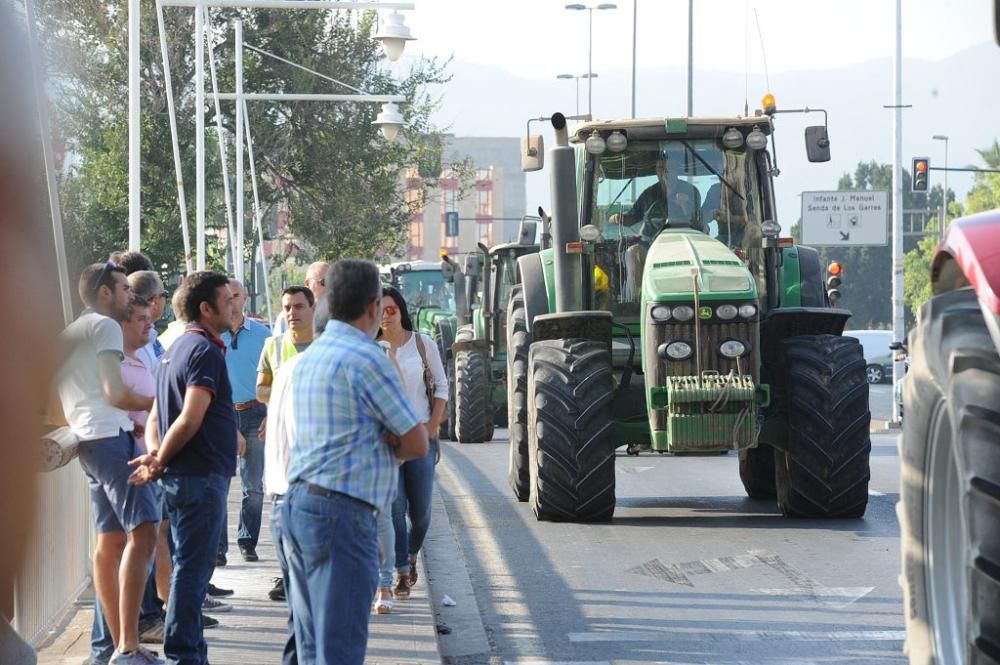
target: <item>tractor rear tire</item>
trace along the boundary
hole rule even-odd
[[[739,474],[747,494],[751,498],[772,498],[776,497],[775,478],[775,461],[773,449],[769,446],[760,443],[757,447],[739,451]]]
[[[611,405],[614,389],[610,355],[606,343],[581,339],[542,340],[533,344],[529,354],[528,400],[529,462],[532,509],[538,520],[584,522],[611,520],[615,506],[615,451]]]
[[[489,359],[485,352],[475,349],[464,349],[455,353],[455,380],[456,414],[455,428],[456,440],[460,443],[479,443],[491,441],[494,431],[493,417],[490,401],[489,370]]]
[[[446,374],[449,393],[447,409],[447,420],[443,425],[447,427],[447,438],[452,441],[457,441],[456,426],[457,419],[456,400],[456,381],[455,360],[453,354],[449,354],[449,361],[446,367]]]
[[[527,502],[530,496],[530,483],[528,463],[528,419],[527,396],[528,356],[531,343],[531,337],[528,331],[525,305],[521,287],[517,286],[513,291],[508,311],[507,350],[507,397],[509,448],[509,457],[508,480],[516,499],[521,502]]]
[[[857,339],[832,335],[794,336],[783,341],[783,360],[785,382],[788,398],[788,450],[774,452],[777,502],[782,513],[789,517],[824,518],[858,518],[863,516],[867,505],[870,474],[870,426],[869,391],[862,348]]]
[[[903,385],[907,413],[900,451],[902,464],[900,502],[896,509],[901,529],[902,578],[907,634],[905,651],[912,665],[995,665],[1000,662],[1000,357],[972,288],[963,288],[936,295],[922,307],[910,343],[912,363]]]

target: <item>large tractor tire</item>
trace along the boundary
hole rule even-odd
[[[480,443],[490,441],[493,437],[494,429],[492,409],[490,404],[489,357],[484,351],[476,349],[464,349],[455,353],[455,383],[456,413],[455,428],[456,440],[460,443]]]
[[[605,343],[580,339],[535,341],[529,352],[528,400],[529,462],[532,508],[538,520],[585,522],[610,520],[615,509],[615,452],[611,406],[614,389],[609,351]]]
[[[773,450],[770,446],[760,443],[757,447],[739,451],[739,474],[747,494],[750,498],[772,498],[776,497],[775,478],[775,458]]]
[[[449,439],[454,440],[454,372],[451,348],[454,341],[454,332],[450,321],[440,322],[435,331],[435,341],[438,346],[438,350],[444,366],[449,386],[449,397],[446,412],[447,417],[443,420],[439,428],[438,438],[442,440]]]
[[[518,285],[513,291],[508,310],[507,350],[507,392],[509,455],[508,480],[517,500],[523,502],[529,501],[530,493],[528,458],[528,418],[527,395],[528,356],[531,338],[527,328],[526,310],[521,289]]]
[[[861,344],[854,338],[829,335],[794,336],[783,341],[783,363],[785,386],[788,397],[788,452],[775,450],[775,482],[778,506],[783,514],[790,517],[825,518],[857,518],[864,515],[868,499],[870,440],[869,388],[865,372],[865,365]]]
[[[1000,661],[1000,358],[972,289],[964,288],[937,295],[922,307],[910,346],[912,364],[903,385],[906,410],[901,449],[901,493],[897,513],[901,527],[902,573],[907,634],[905,650],[912,665],[997,665]]]

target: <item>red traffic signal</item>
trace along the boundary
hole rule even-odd
[[[929,159],[925,158],[914,158],[912,164],[912,192],[928,192],[929,188]]]

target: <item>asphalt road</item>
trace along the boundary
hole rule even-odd
[[[631,458],[620,452],[617,461],[617,508],[611,524],[587,525],[536,522],[527,503],[516,503],[506,484],[507,452],[506,430],[499,430],[493,443],[461,445],[445,441],[438,476],[440,493],[450,526],[436,514],[437,535],[428,550],[431,584],[440,620],[452,633],[439,637],[444,663],[625,663],[803,665],[814,663],[904,663],[902,600],[899,585],[899,535],[894,510],[898,489],[896,434],[873,434],[871,497],[864,519],[816,521],[782,519],[773,502],[747,499],[738,477],[737,456],[677,457],[647,453]],[[457,597],[458,607],[440,607],[444,592]],[[460,591],[471,583],[467,598]],[[450,560],[447,543],[454,545]]]

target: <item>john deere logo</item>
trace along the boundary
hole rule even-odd
[[[700,319],[706,320],[711,318],[713,313],[711,307],[707,306],[702,306],[699,310],[699,315]]]

